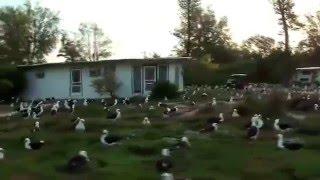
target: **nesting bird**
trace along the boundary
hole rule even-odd
[[[4,151],[4,149],[2,148],[0,148],[0,160],[3,160],[5,156]]]
[[[217,105],[216,98],[212,98],[211,106],[212,104],[212,106],[216,106]]]
[[[240,117],[240,116],[237,109],[234,109],[232,115],[233,118],[237,118]]]
[[[90,161],[89,159],[86,151],[79,151],[78,155],[75,156],[70,159],[67,164],[67,170],[71,172],[74,172],[84,170],[87,166],[89,161]]]
[[[130,104],[130,100],[127,96],[123,101],[124,106],[125,105],[129,105]]]
[[[260,131],[260,129],[255,125],[252,126],[247,129],[247,138],[251,139],[252,140],[256,140],[258,138]]]
[[[86,99],[84,99],[83,104],[83,106],[88,106],[88,100]]]
[[[39,132],[40,130],[40,124],[37,120],[34,125],[34,128],[32,130],[33,134],[35,132]]]
[[[38,141],[30,142],[32,141],[28,138],[25,138],[24,145],[26,149],[31,150],[37,150],[41,149],[45,142],[41,140],[42,141]]]
[[[292,96],[290,92],[289,92],[287,96],[287,99],[288,101],[292,99]]]
[[[200,130],[200,133],[209,133],[214,132],[218,130],[218,124],[217,123],[213,123],[213,124],[206,125],[208,126]]]
[[[109,119],[115,121],[121,118],[121,114],[120,109],[116,109],[116,111],[114,112],[109,112],[107,115],[107,119]]]
[[[31,109],[32,114],[32,118],[35,119],[39,119],[39,118],[42,114],[44,111],[43,106],[42,102],[43,104],[42,100],[41,102],[39,102],[36,106]]]
[[[51,111],[51,115],[56,115],[60,107],[60,101],[58,101],[52,106]]]
[[[174,178],[172,174],[173,173],[169,173],[165,172],[161,174],[161,180],[174,180]]]
[[[276,119],[274,122],[274,129],[281,132],[286,132],[292,130],[292,128],[289,124],[281,123],[280,124],[280,119]]]
[[[77,117],[76,121],[77,123],[75,127],[75,131],[80,132],[84,132],[86,128],[85,127],[85,120],[78,117]]]
[[[224,117],[223,113],[220,113],[218,117],[212,117],[207,120],[207,124],[213,124],[214,123],[219,124],[223,122],[224,121]]]
[[[278,138],[277,143],[277,147],[280,149],[285,149],[294,151],[303,148],[303,143],[292,140],[284,140],[283,136],[282,134],[278,134],[277,136]]]
[[[161,154],[162,154],[162,158],[157,161],[156,163],[156,167],[157,171],[161,173],[168,172],[169,172],[172,167],[173,167],[173,163],[170,156],[170,152],[169,149],[162,149]]]
[[[151,124],[151,123],[148,117],[145,117],[142,122],[143,125],[146,126],[150,126]]]
[[[100,141],[103,145],[108,146],[112,146],[120,144],[120,142],[123,138],[119,136],[114,135],[110,135],[108,130],[104,130],[103,129],[102,134],[100,138]]]

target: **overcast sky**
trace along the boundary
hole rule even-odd
[[[165,56],[173,54],[172,49],[178,42],[172,34],[174,28],[179,25],[179,20],[177,0],[34,0],[31,2],[38,2],[43,6],[48,7],[60,13],[61,23],[62,28],[72,31],[76,31],[80,22],[95,22],[103,29],[113,42],[112,47],[113,56],[110,58],[127,58],[142,57],[144,52],[150,53],[155,52]],[[279,41],[283,39],[279,34],[280,29],[277,23],[277,16],[275,15],[269,0],[202,0],[204,7],[209,6],[215,11],[218,17],[228,16],[230,31],[234,41],[239,43],[251,36],[256,34],[260,34],[272,37]],[[320,10],[320,0],[294,0],[296,4],[295,10],[300,15],[314,14],[318,10]],[[24,0],[0,0],[0,6],[11,5],[20,5],[24,3]],[[292,33],[292,40],[294,44],[299,41],[304,34]],[[48,58],[49,62],[60,61],[56,57],[55,51]]]

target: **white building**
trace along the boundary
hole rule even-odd
[[[305,85],[312,85],[316,83],[320,83],[320,67],[304,67],[302,68],[296,68],[296,72],[295,74],[294,81],[296,84]]]
[[[83,62],[67,63],[53,63],[30,65],[26,65],[18,66],[19,69],[25,72],[27,82],[27,86],[22,95],[22,97],[29,100],[41,98],[48,98],[53,97],[59,99],[73,98],[77,99],[86,98],[102,98],[91,85],[94,79],[99,78],[112,72],[115,73],[116,80],[120,83],[120,85],[115,94],[119,97],[131,97],[136,95],[140,95],[144,96],[149,94],[154,85],[158,81],[168,81],[177,85],[179,90],[183,90],[183,64],[192,59],[183,57],[181,58],[164,58],[142,59],[128,59],[110,60]]]

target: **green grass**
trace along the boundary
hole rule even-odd
[[[320,157],[320,137],[316,135],[305,134],[298,131],[284,136],[289,137],[300,137],[306,142],[306,148],[296,152],[290,152],[277,149],[276,144],[275,134],[271,128],[267,128],[263,130],[259,139],[255,142],[250,142],[244,138],[245,132],[244,125],[250,117],[242,117],[238,119],[232,119],[230,115],[232,108],[223,108],[219,105],[218,110],[214,110],[201,114],[187,121],[181,120],[164,121],[161,117],[162,110],[160,108],[150,113],[146,108],[137,110],[137,108],[120,106],[123,117],[116,124],[105,119],[105,113],[99,105],[92,105],[86,108],[78,108],[75,113],[86,120],[87,131],[83,134],[75,133],[72,128],[72,116],[67,114],[60,114],[54,118],[47,114],[40,119],[41,132],[37,134],[29,133],[35,120],[25,120],[20,118],[0,119],[0,146],[6,149],[5,160],[0,161],[0,167],[1,179],[109,179],[159,179],[159,175],[155,169],[155,162],[160,156],[161,149],[170,146],[169,142],[163,141],[163,137],[181,137],[187,129],[197,130],[203,126],[209,113],[217,114],[221,111],[225,113],[226,121],[215,134],[189,137],[192,145],[191,149],[184,151],[176,151],[172,153],[174,164],[173,173],[175,177],[186,177],[194,179],[269,179],[319,179],[320,175],[319,167]],[[80,150],[87,150],[90,160],[90,170],[77,174],[69,174],[60,170],[74,154]],[[99,140],[102,129],[108,129],[112,134],[127,135],[134,134],[133,139],[125,140],[121,146],[106,148],[101,146]],[[42,139],[46,141],[46,145],[40,151],[34,152],[25,150],[23,143],[24,137],[31,137],[35,139]],[[143,127],[141,123],[144,116],[149,116],[152,123],[152,127]],[[228,96],[221,96],[217,100],[228,99]],[[272,127],[272,122],[265,122],[267,127]],[[212,92],[209,97],[214,96],[221,92]],[[202,102],[208,101],[212,98],[202,98]],[[315,118],[320,115],[313,115],[312,122]],[[309,122],[304,127],[310,127]]]

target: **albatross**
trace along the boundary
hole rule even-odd
[[[67,167],[68,171],[72,172],[84,170],[87,166],[89,161],[90,161],[89,159],[86,151],[79,151],[78,155],[75,156],[71,158],[68,162]]]
[[[302,147],[303,149],[303,143],[297,141],[291,140],[284,140],[283,136],[282,134],[278,134],[277,136],[278,138],[277,143],[277,147],[280,149],[285,149],[293,151],[300,150]]]
[[[31,150],[37,150],[41,149],[45,142],[43,140],[39,141],[30,142],[32,141],[28,138],[25,138],[24,145],[26,149]]]
[[[161,173],[168,172],[169,172],[172,167],[173,167],[173,163],[171,158],[170,155],[170,150],[168,149],[162,149],[161,154],[162,154],[162,158],[157,161],[156,163],[156,167],[157,171]]]
[[[110,146],[119,145],[121,140],[123,139],[122,137],[114,135],[110,135],[108,130],[105,130],[105,128],[102,132],[102,134],[100,138],[100,142],[104,145],[106,146]]]

